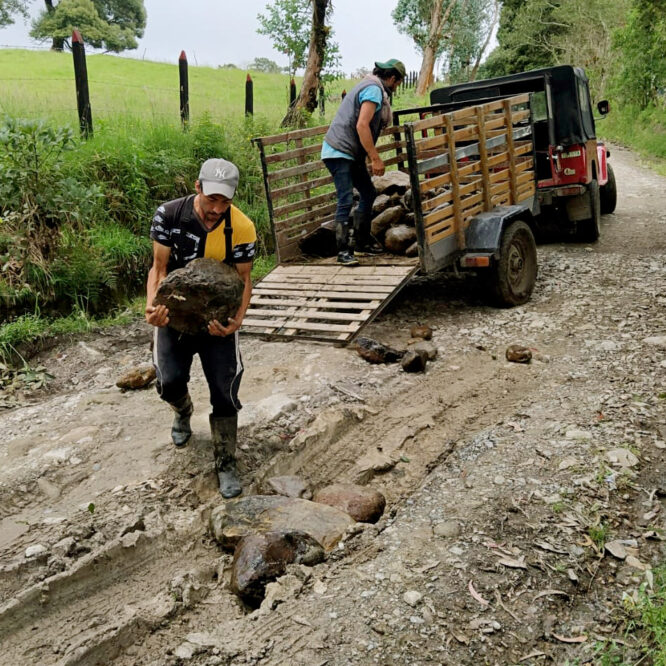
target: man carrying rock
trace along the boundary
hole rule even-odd
[[[336,223],[337,261],[342,265],[355,266],[359,263],[354,254],[354,249],[359,254],[380,254],[383,250],[370,233],[373,202],[376,194],[371,178],[366,167],[366,157],[370,158],[373,175],[384,175],[385,167],[375,146],[380,133],[391,121],[391,111],[389,97],[405,77],[406,72],[403,62],[392,58],[384,63],[376,61],[374,70],[352,89],[342,102],[325,136],[321,153],[321,157],[333,177],[337,195]],[[349,219],[353,204],[353,187],[360,193],[360,202],[354,213],[352,230]]]
[[[250,301],[252,288],[251,270],[256,248],[256,233],[254,223],[231,203],[240,177],[237,166],[223,159],[209,159],[203,163],[195,187],[197,193],[165,203],[158,208],[152,222],[150,235],[153,242],[153,263],[148,276],[147,289],[146,321],[155,327],[153,356],[157,377],[157,389],[162,399],[170,404],[175,413],[171,434],[175,447],[185,447],[191,436],[190,418],[194,408],[188,390],[191,366],[194,354],[198,354],[209,386],[212,409],[210,424],[220,491],[226,499],[242,493],[236,466],[237,415],[241,405],[237,397],[243,369],[238,342],[238,332]],[[197,335],[182,334],[169,326],[169,311],[165,306],[153,304],[159,285],[169,273],[200,257],[209,257],[235,266],[244,284],[242,300],[237,312],[225,325],[216,320],[208,322],[208,331]]]

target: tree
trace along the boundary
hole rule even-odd
[[[469,0],[465,5],[461,3],[455,7],[451,15],[451,23],[457,26],[451,37],[446,43],[443,54],[442,76],[451,84],[475,79],[483,55],[487,48],[498,21],[500,9],[499,0]]]
[[[279,65],[274,61],[264,57],[256,57],[253,62],[248,65],[248,69],[255,71],[263,72],[268,73],[279,73],[282,71]]]
[[[14,23],[14,16],[18,14],[27,17],[28,13],[27,8],[27,4],[28,0],[0,0],[0,28]]]
[[[266,6],[266,14],[258,14],[257,18],[260,24],[257,33],[270,37],[276,50],[287,55],[288,59],[289,74],[293,77],[297,70],[304,67],[310,32],[310,9],[308,0],[277,0]]]
[[[312,5],[312,13],[310,37],[307,61],[302,85],[298,97],[290,108],[282,122],[282,126],[302,125],[304,119],[303,113],[311,114],[317,107],[318,94],[322,85],[322,70],[325,64],[328,39],[332,30],[326,25],[326,20],[332,11],[330,0],[310,0]]]
[[[445,47],[446,40],[451,38],[454,27],[448,23],[454,8],[459,5],[463,6],[467,4],[468,0],[398,0],[398,4],[391,14],[398,31],[411,37],[419,50],[423,54],[423,58],[415,92],[419,95],[424,95],[433,81],[433,72],[436,59],[441,55]]]
[[[659,95],[666,86],[666,62],[664,56],[666,49],[666,0],[633,0],[626,26],[618,32],[616,42],[619,53],[619,66],[615,79],[615,89],[623,101],[635,104],[642,109],[657,101]]]
[[[137,48],[137,38],[142,37],[146,23],[146,13],[142,0],[62,0],[55,6],[53,0],[45,0],[45,9],[33,23],[30,35],[37,39],[52,39],[52,49],[62,51],[74,28],[78,28],[87,44],[96,48],[103,48],[108,51],[117,52]]]

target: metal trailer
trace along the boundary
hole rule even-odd
[[[414,117],[385,129],[377,146],[386,166],[409,173],[418,247],[418,259],[387,254],[363,261],[361,266],[352,268],[338,265],[333,258],[309,258],[303,254],[304,240],[333,222],[337,202],[332,179],[320,158],[321,142],[327,126],[310,128],[254,139],[260,153],[265,188],[278,265],[254,287],[251,303],[242,326],[246,332],[280,338],[304,338],[344,344],[354,339],[365,325],[374,319],[416,272],[427,274],[451,267],[478,272],[487,279],[489,294],[499,306],[517,305],[529,300],[537,274],[536,247],[532,230],[537,207],[530,97],[524,94],[479,105],[466,106],[448,114],[433,106],[396,113],[394,119]]]

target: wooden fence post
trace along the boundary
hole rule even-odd
[[[248,116],[248,115],[253,116],[253,82],[251,77],[248,72],[246,79],[245,96],[245,115]]]
[[[85,139],[93,135],[93,128],[88,84],[87,69],[85,55],[85,49],[82,37],[78,29],[74,29],[72,35],[72,48],[75,78],[78,112],[81,134]]]
[[[290,85],[290,98],[289,107],[293,106],[296,100],[296,86],[295,82],[293,78],[291,78]]]
[[[183,129],[187,129],[189,121],[189,97],[188,74],[188,63],[186,55],[183,49],[180,54],[179,61],[180,93],[180,116]]]

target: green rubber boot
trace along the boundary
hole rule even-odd
[[[211,433],[214,451],[216,469],[218,476],[220,492],[225,499],[233,498],[241,494],[242,489],[236,465],[237,421],[237,415],[229,417],[215,417],[211,415],[210,419]]]

